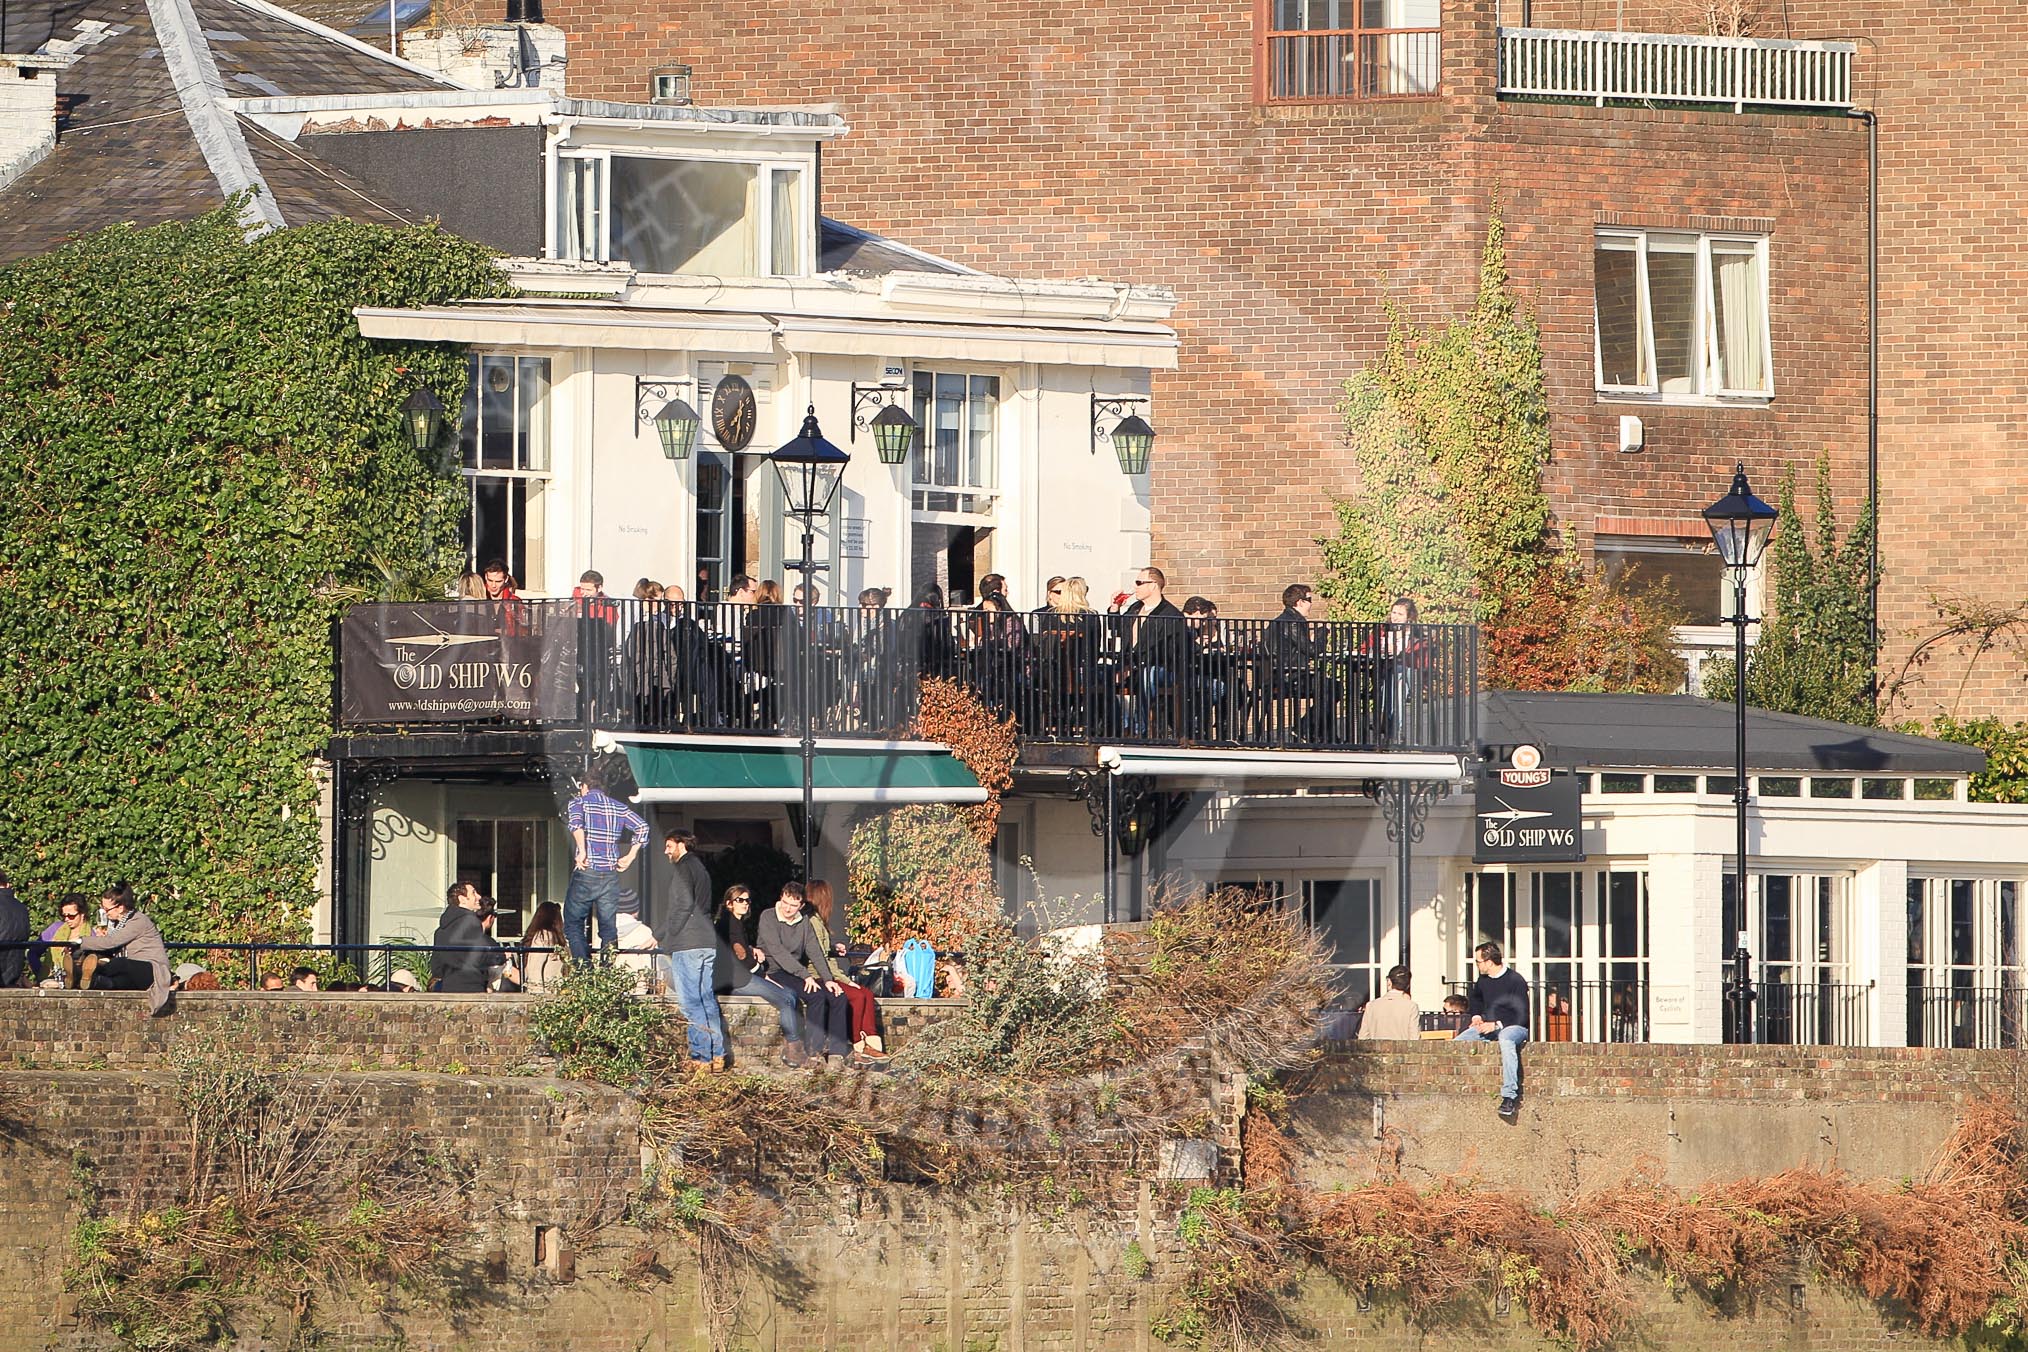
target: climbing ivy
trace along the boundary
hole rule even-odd
[[[329,732],[331,622],[343,587],[444,566],[454,552],[460,503],[455,480],[407,446],[398,407],[419,381],[454,406],[465,381],[462,348],[371,343],[358,333],[354,305],[405,306],[502,293],[507,285],[484,249],[439,231],[327,222],[245,240],[229,208],[187,223],[108,229],[0,271],[0,634],[0,696],[7,754],[0,761],[0,859],[38,906],[56,892],[131,879],[171,938],[296,934],[315,896],[320,836],[312,764]]]
[[[1544,556],[1550,509],[1540,479],[1550,451],[1547,398],[1538,326],[1510,294],[1501,219],[1496,211],[1489,223],[1474,306],[1464,317],[1434,331],[1420,332],[1395,313],[1378,363],[1349,380],[1340,409],[1363,489],[1359,495],[1336,502],[1339,531],[1322,541],[1325,568],[1317,585],[1339,617],[1382,619],[1396,595],[1415,595],[1426,619],[1473,621],[1495,617],[1505,601],[1530,589]]]
[[[1778,494],[1779,521],[1769,552],[1774,594],[1748,662],[1747,700],[1758,708],[1861,725],[1874,725],[1873,655],[1869,634],[1869,587],[1874,516],[1872,504],[1865,504],[1852,528],[1840,542],[1828,458],[1820,457],[1816,469],[1815,547],[1796,512],[1796,477],[1793,469],[1786,470]],[[1708,662],[1701,689],[1706,698],[1729,701],[1734,698],[1734,670],[1729,657]]]
[[[1995,717],[1962,720],[1942,715],[1926,726],[1920,723],[1906,723],[1901,730],[1978,748],[1988,753],[1986,769],[1970,778],[1967,791],[1970,801],[1988,803],[2028,803],[2028,723],[2008,723]]]

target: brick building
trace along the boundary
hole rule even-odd
[[[569,32],[573,94],[640,98],[655,65],[688,63],[699,101],[830,99],[862,134],[826,154],[824,206],[963,261],[1052,272],[1147,276],[1178,290],[1181,363],[1155,385],[1155,553],[1183,588],[1251,609],[1315,568],[1333,497],[1357,489],[1334,407],[1342,381],[1375,354],[1391,306],[1421,323],[1450,317],[1469,301],[1489,212],[1500,203],[1516,287],[1542,319],[1555,453],[1548,480],[1560,524],[1591,546],[1643,555],[1646,572],[1671,571],[1707,621],[1716,618],[1715,566],[1696,510],[1723,491],[1731,462],[1745,459],[1765,493],[1786,467],[1829,454],[1847,513],[1865,493],[1867,432],[1867,132],[1841,109],[1663,108],[1501,97],[1497,5],[1471,0],[1366,8],[1392,31],[1347,39],[1361,54],[1332,67],[1331,37],[1276,40],[1272,61],[1256,37],[1270,17],[1247,6],[1041,4],[1001,11],[802,0],[726,17],[615,0],[557,0],[546,16]],[[1684,318],[1704,332],[1621,372],[1594,363],[1595,249],[1615,268],[1648,259],[1648,306],[1677,285]],[[1759,361],[1751,346],[1725,353],[1703,308],[1765,277],[1767,356],[1743,390],[1721,389],[1720,357]],[[1901,564],[1917,523],[1890,518],[1888,627],[1912,626],[1944,563]],[[1623,452],[1621,419],[1641,418],[1644,449]]]

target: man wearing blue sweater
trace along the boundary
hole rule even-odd
[[[1473,985],[1468,1007],[1468,1026],[1454,1040],[1473,1042],[1497,1039],[1500,1049],[1502,1069],[1501,1098],[1497,1112],[1504,1119],[1511,1120],[1517,1115],[1520,1093],[1520,1047],[1529,1040],[1530,1011],[1527,979],[1504,965],[1502,949],[1491,942],[1479,944],[1473,953],[1479,977]]]

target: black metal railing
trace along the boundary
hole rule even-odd
[[[2015,1049],[2023,1046],[2024,990],[2017,982],[2000,986],[1944,985],[1909,985],[1907,992],[1907,1045],[1967,1049]]]
[[[1649,1041],[1649,987],[1646,981],[1626,978],[1586,980],[1523,972],[1529,977],[1530,1039],[1536,1042],[1632,1043]],[[1448,992],[1470,998],[1470,981],[1447,982]]]
[[[1778,1045],[1866,1046],[1870,1044],[1869,1019],[1872,984],[1803,979],[1787,969],[1763,969],[1756,975],[1752,1013],[1755,1042]],[[1737,1008],[1729,988],[1723,994],[1723,1037],[1726,1042],[1741,1041]]]
[[[956,680],[1014,719],[1028,741],[1070,743],[1113,741],[1216,747],[1460,751],[1476,742],[1477,630],[1466,626],[1380,624],[822,607],[811,610],[809,694],[816,732],[827,737],[893,737],[909,727],[924,677]],[[684,605],[625,600],[478,602],[354,608],[340,632],[339,725],[349,729],[422,723],[587,724],[609,731],[794,734],[802,727],[803,616],[793,606]]]

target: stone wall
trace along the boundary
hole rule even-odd
[[[680,1237],[636,1232],[618,1218],[642,1175],[639,1108],[618,1091],[554,1080],[525,1050],[525,1003],[511,1000],[237,996],[254,1014],[248,1047],[341,1069],[320,1092],[330,1132],[381,1146],[404,1135],[464,1154],[478,1167],[467,1285],[456,1309],[320,1307],[316,1346],[434,1351],[555,1345],[583,1352],[707,1347],[694,1257]],[[1493,1116],[1494,1057],[1444,1043],[1334,1050],[1305,1076],[1298,1105],[1306,1173],[1318,1184],[1363,1182],[1374,1151],[1375,1106],[1413,1176],[1471,1174],[1544,1196],[1615,1176],[1623,1163],[1652,1151],[1679,1182],[1828,1159],[1874,1179],[1920,1173],[1968,1097],[2015,1091],[2015,1067],[2007,1055],[1923,1051],[1562,1045],[1530,1049],[1525,1110],[1511,1128]],[[950,1200],[907,1186],[853,1188],[808,1175],[779,1232],[785,1261],[767,1277],[747,1277],[738,1346],[790,1352],[814,1349],[1135,1350],[1157,1347],[1149,1331],[1186,1259],[1175,1229],[1182,1188],[1146,1182],[1102,1206],[1032,1187],[1018,1210],[998,1191]],[[0,999],[0,1036],[46,1049],[53,1020],[72,1033],[63,1068],[12,1069],[19,1127],[0,1143],[0,1303],[18,1314],[0,1327],[0,1350],[116,1347],[72,1322],[59,1284],[74,1216],[66,1191],[72,1150],[92,1158],[107,1206],[119,1215],[177,1200],[190,1142],[162,1056],[167,1037],[217,1013],[193,998],[176,1018],[149,1023],[136,999]],[[1884,1326],[1872,1307],[1801,1273],[1770,1305],[1718,1320],[1700,1303],[1643,1286],[1640,1318],[1625,1347],[1846,1349],[1938,1346]],[[1369,1307],[1321,1282],[1304,1299],[1320,1347],[1541,1349],[1549,1346],[1488,1292],[1418,1330],[1385,1301]],[[376,1037],[395,1062],[424,1063],[465,1045],[489,1046],[487,1068],[343,1071],[354,1059],[377,1065]],[[286,1345],[301,1332],[282,1314],[241,1336],[246,1348]],[[1152,1273],[1138,1280],[1125,1267],[1130,1241],[1152,1258]]]
[[[1671,1183],[1692,1187],[1704,1181],[1769,1174],[1800,1164],[1841,1168],[1861,1179],[1892,1181],[1924,1175],[1967,1100],[1995,1094],[2016,1099],[2027,1067],[2012,1053],[1909,1049],[1558,1044],[1525,1050],[1523,1111],[1512,1125],[1497,1118],[1499,1063],[1492,1046],[1424,1042],[1339,1050],[1300,1082],[1309,1092],[1297,1100],[1303,1173],[1317,1187],[1362,1181],[1378,1152],[1395,1153],[1409,1177],[1428,1179],[1464,1175],[1527,1191],[1549,1203],[1573,1191],[1617,1183],[1636,1167],[1657,1169]]]

